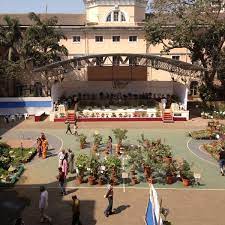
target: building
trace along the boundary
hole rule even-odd
[[[175,60],[190,63],[189,52],[185,49],[173,49],[170,53],[165,55],[161,53],[162,46],[149,46],[145,40],[144,23],[147,1],[145,0],[84,0],[85,8],[85,14],[44,14],[40,17],[46,17],[57,16],[59,25],[62,29],[68,40],[61,40],[61,42],[69,51],[69,59],[83,56],[98,55],[97,61],[95,65],[81,66],[80,68],[68,73],[63,76],[63,82],[56,82],[52,88],[52,98],[54,102],[61,96],[68,96],[80,93],[84,94],[87,93],[95,94],[108,92],[115,93],[119,92],[123,94],[134,93],[136,94],[147,93],[163,96],[177,94],[180,98],[180,102],[186,110],[187,104],[187,86],[179,82],[173,82],[172,78],[173,74],[159,69],[145,66],[140,66],[130,57],[125,63],[121,64],[121,58],[118,58],[117,54],[139,54],[157,56],[161,56]],[[12,15],[11,16],[19,19],[22,26],[26,27],[31,24],[26,14]],[[104,65],[101,64],[104,54],[111,54],[111,57],[105,58]],[[198,94],[195,87],[191,86],[194,94]],[[0,15],[0,22],[2,17]]]

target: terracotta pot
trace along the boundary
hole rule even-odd
[[[190,180],[188,179],[182,178],[183,185],[185,186],[189,186],[190,184]]]
[[[80,143],[80,149],[84,149],[85,145],[84,143]]]
[[[94,176],[89,176],[88,179],[88,184],[90,185],[94,185],[95,184],[95,180]]]
[[[166,179],[166,183],[169,184],[173,184],[174,182],[174,177],[172,176],[167,176]]]
[[[122,154],[120,152],[121,144],[116,144],[116,153],[118,154]]]
[[[103,185],[104,183],[103,179],[99,178],[101,179],[98,179],[98,185]]]
[[[130,175],[132,178],[135,174],[135,170],[130,170]]]
[[[150,177],[151,173],[151,167],[149,166],[144,166],[144,173],[145,177],[148,177],[146,178]]]
[[[147,180],[147,182],[151,184],[155,184],[156,182],[154,178],[150,177],[148,177]]]
[[[112,174],[111,179],[113,183],[113,185],[117,185],[118,179],[113,175]]]
[[[77,178],[76,176],[75,183],[76,185],[80,185],[83,181],[83,177],[79,176]]]
[[[96,151],[97,153],[98,145],[93,145],[92,149],[95,153]]]
[[[138,181],[136,177],[132,177],[131,180],[131,184],[134,185],[138,183]]]
[[[163,159],[163,163],[164,162],[167,164],[171,164],[172,162],[172,157],[164,157]]]

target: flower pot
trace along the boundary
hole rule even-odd
[[[75,184],[78,185],[80,185],[83,181],[83,177],[79,176],[77,176],[75,180]]]
[[[190,180],[188,179],[182,178],[183,185],[185,186],[189,186],[190,184]]]
[[[173,184],[174,182],[174,177],[172,176],[167,176],[166,179],[166,183],[169,184]]]
[[[135,170],[130,170],[130,175],[132,178],[135,174]]]
[[[93,176],[89,176],[88,179],[88,184],[90,185],[94,185],[95,183],[95,177]]]
[[[98,145],[93,145],[92,149],[94,151],[92,152],[97,152],[98,148]]]
[[[117,185],[118,181],[119,180],[115,177],[117,176],[112,175],[111,178],[113,185]]]
[[[131,184],[134,185],[138,183],[138,181],[136,177],[132,177],[131,180]]]
[[[117,144],[116,147],[116,152],[119,156],[121,153],[120,152],[121,144]]]
[[[103,179],[99,178],[97,182],[98,182],[98,185],[103,185],[104,183]]]
[[[151,173],[151,167],[149,166],[144,166],[144,174],[146,178],[150,177]]]
[[[156,182],[154,178],[150,177],[148,177],[147,180],[147,182],[151,184],[155,184]]]
[[[163,163],[164,162],[167,164],[171,164],[172,162],[172,157],[164,157],[163,159]]]
[[[85,145],[84,143],[80,143],[80,149],[84,149]]]

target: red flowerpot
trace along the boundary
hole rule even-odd
[[[185,186],[189,186],[190,184],[190,180],[188,179],[182,178],[183,185]]]
[[[169,184],[173,184],[174,182],[174,177],[172,176],[167,176],[166,179],[166,183]]]
[[[93,176],[89,176],[88,179],[88,184],[90,185],[94,185],[95,183],[95,178]]]
[[[77,176],[79,177],[76,177],[75,182],[76,185],[80,185],[83,181],[83,178],[81,176]]]

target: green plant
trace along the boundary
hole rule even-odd
[[[90,170],[90,175],[94,176],[96,179],[98,172],[98,170],[100,166],[100,163],[98,157],[94,156],[96,155],[91,155],[88,160],[87,166]]]
[[[104,163],[109,174],[112,174],[114,171],[117,176],[120,171],[121,167],[121,160],[115,156],[110,156],[106,158],[103,163]]]
[[[79,138],[80,144],[85,144],[86,142],[87,136],[82,133],[82,134],[79,135]]]
[[[94,141],[94,145],[98,146],[102,143],[102,139],[103,139],[102,135],[98,134],[94,134],[93,136],[94,140],[93,143]]]
[[[125,129],[117,128],[112,130],[115,137],[115,139],[116,139],[118,144],[121,144],[123,140],[127,139],[127,136],[126,135],[128,131]]]
[[[76,160],[76,167],[78,168],[79,174],[80,175],[84,175],[84,173],[86,170],[87,166],[89,162],[89,157],[85,154],[79,154]]]
[[[187,179],[191,181],[192,182],[194,178],[194,175],[192,171],[191,170],[189,163],[185,160],[184,160],[181,166],[180,173],[180,174],[183,179]]]

